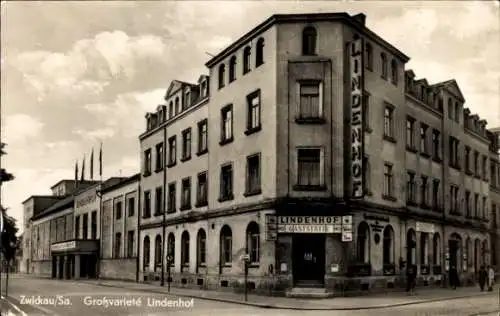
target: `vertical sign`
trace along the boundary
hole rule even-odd
[[[272,241],[277,240],[277,231],[278,233],[277,217],[274,215],[270,214],[266,214],[266,240],[268,241]]]
[[[361,198],[364,196],[363,177],[364,138],[363,121],[363,98],[364,84],[363,49],[363,42],[359,37],[354,39],[350,44],[349,54],[350,62],[350,93],[351,115],[351,198]]]

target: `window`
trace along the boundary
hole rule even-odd
[[[448,119],[452,120],[454,116],[453,113],[453,106],[451,98],[449,98],[448,101]]]
[[[420,152],[426,154],[428,153],[427,138],[427,136],[428,126],[422,123],[420,123]]]
[[[170,101],[169,106],[169,119],[174,117],[175,113],[174,115],[174,106],[173,101]]]
[[[309,26],[309,27],[304,28],[302,35],[302,54],[307,56],[316,55],[317,35],[316,29],[313,27]]]
[[[394,233],[393,228],[389,225],[384,228],[383,235],[383,264],[386,265],[390,264],[394,264]]]
[[[494,160],[490,160],[490,172],[491,182],[490,182],[493,187],[497,187],[497,176],[496,171],[495,164]]]
[[[175,99],[175,115],[179,114],[181,110],[180,111],[180,106],[179,99],[177,96]]]
[[[247,47],[245,47],[243,54],[243,74],[247,74],[251,69],[251,64],[250,60],[251,56],[251,49],[248,45]]]
[[[440,208],[439,201],[440,184],[440,180],[436,179],[433,179],[432,194],[432,206],[434,210],[438,210]]]
[[[221,109],[221,141],[221,145],[225,144],[233,140],[233,113],[232,104],[230,104]]]
[[[387,79],[388,73],[388,69],[387,58],[385,53],[381,53],[380,58],[381,56],[381,75],[383,79]]]
[[[116,202],[115,207],[115,216],[116,220],[120,220],[122,217],[122,202],[120,201],[118,202]]]
[[[143,241],[143,270],[145,271],[149,268],[150,260],[150,241],[149,236],[145,236],[144,240]]]
[[[81,234],[80,233],[81,229],[80,231],[80,215],[78,215],[77,217],[76,215],[75,222],[75,239],[80,239]]]
[[[177,183],[173,182],[168,185],[168,212],[175,212],[176,210],[176,184]]]
[[[198,155],[200,155],[203,153],[207,152],[208,148],[208,132],[207,130],[208,124],[206,119],[201,121],[198,124]]]
[[[474,172],[477,177],[479,174],[479,153],[476,151],[474,151]]]
[[[151,149],[146,149],[144,153],[144,175],[146,176],[151,174]]]
[[[185,129],[182,133],[182,160],[185,161],[190,159],[191,157],[191,143],[192,139],[191,132],[191,128],[187,128],[189,129]]]
[[[470,160],[471,148],[468,146],[466,146],[465,149],[465,164],[466,172],[470,172]]]
[[[436,159],[440,159],[440,132],[437,130],[433,129],[432,135],[433,151],[433,158]]]
[[[398,71],[397,62],[393,59],[391,62],[391,80],[393,84],[397,85],[398,81]]]
[[[414,203],[416,202],[416,186],[415,173],[413,172],[409,172],[408,170],[407,175],[407,202]]]
[[[421,205],[423,206],[427,206],[428,204],[428,178],[425,176],[421,176],[421,190],[420,194],[421,200]]]
[[[197,237],[197,266],[205,266],[206,264],[206,253],[207,249],[206,244],[206,234],[205,230],[201,229],[199,229]]]
[[[156,145],[156,171],[159,171],[163,169],[163,143],[160,143]]]
[[[128,198],[128,216],[131,217],[135,215],[135,199],[133,196],[132,198]]]
[[[197,199],[196,207],[205,206],[208,204],[208,185],[207,172],[203,172],[198,174],[197,198],[196,201]]]
[[[297,184],[300,186],[319,186],[323,185],[323,152],[321,148],[300,148],[297,152],[297,158],[298,162],[297,167],[297,173],[298,179]]]
[[[88,239],[88,213],[87,213],[83,215],[83,239],[86,240]]]
[[[162,259],[162,239],[160,235],[157,235],[155,239],[155,245],[154,262],[154,266],[155,272],[158,267],[160,267],[161,269]]]
[[[168,139],[169,149],[169,166],[172,166],[176,164],[176,136],[174,135]]]
[[[232,56],[229,63],[229,82],[232,82],[236,80],[236,56]]]
[[[175,237],[173,233],[171,233],[168,235],[167,244],[167,253],[171,260],[170,262],[170,266],[174,266],[175,260]]]
[[[299,114],[299,118],[306,118],[304,119],[313,118],[321,118],[323,114],[322,93],[322,84],[319,82],[305,82],[299,84],[300,93]]]
[[[246,134],[248,135],[253,131],[255,131],[260,128],[261,124],[261,114],[260,116],[261,111],[260,106],[261,108],[261,104],[260,89],[247,96],[247,130]]]
[[[259,263],[260,259],[260,236],[259,227],[256,222],[252,222],[247,226],[246,235],[246,253],[249,254],[250,260],[250,264],[254,265]]]
[[[393,138],[394,136],[393,122],[394,110],[392,107],[386,106],[384,110],[384,136],[388,137]]]
[[[120,258],[121,256],[121,239],[122,237],[120,232],[116,233],[115,234],[115,241],[114,246],[115,244],[114,251],[114,258]]]
[[[245,195],[250,195],[259,194],[261,190],[261,184],[260,177],[261,179],[260,162],[260,154],[255,154],[247,157],[246,180],[246,190]]]
[[[458,214],[459,212],[459,199],[458,197],[459,191],[458,187],[454,185],[450,185],[450,213]]]
[[[455,121],[458,123],[460,123],[460,106],[457,101],[456,103],[455,101]]]
[[[466,190],[465,195],[466,214],[467,217],[471,217],[472,212],[471,207],[471,192],[468,190]]]
[[[186,90],[184,94],[185,98],[184,99],[184,109],[188,108],[191,104],[191,92],[188,90]]]
[[[487,180],[488,175],[487,172],[487,160],[488,160],[486,156],[483,156],[482,161],[482,165],[481,163],[482,169],[482,176],[484,180]]]
[[[188,178],[184,178],[182,181],[182,185],[181,204],[181,210],[186,210],[191,208],[191,179],[189,176]]]
[[[232,232],[228,225],[224,225],[221,230],[220,241],[220,262],[221,266],[227,266],[232,264]]]
[[[151,192],[149,191],[145,191],[144,194],[144,203],[143,214],[143,218],[147,218],[151,217]]]
[[[201,97],[206,97],[208,93],[206,92],[208,92],[207,85],[207,81],[205,80],[204,79],[201,83]]]
[[[127,255],[126,253],[127,258],[132,258],[134,255],[134,231],[128,231],[127,238]]]
[[[429,241],[428,243],[429,238],[429,234],[421,231],[420,236],[420,264],[421,266],[425,266],[429,264],[428,259],[429,249]]]
[[[433,262],[434,266],[440,266],[441,264],[441,252],[440,250],[441,246],[440,241],[440,237],[439,233],[435,233],[433,237]]]
[[[373,68],[373,48],[371,44],[369,43],[367,43],[366,46],[366,68],[370,70],[374,69]]]
[[[450,146],[450,158],[449,156],[450,161],[449,163],[451,167],[458,168],[459,168],[459,151],[458,153],[459,145],[459,141],[455,138],[450,136],[449,140]]]
[[[155,190],[155,215],[158,215],[162,213],[163,203],[163,188],[161,187],[157,187]]]
[[[190,255],[189,257],[190,250],[190,246],[189,241],[190,237],[188,232],[184,231],[181,236],[181,265],[184,266],[189,266],[190,262]]]
[[[391,164],[384,164],[384,195],[387,197],[393,197],[393,190],[394,186],[393,179],[393,168]]]
[[[263,38],[259,38],[257,42],[256,49],[256,57],[255,66],[258,67],[264,63],[264,40]]]
[[[233,198],[233,173],[232,164],[226,164],[228,165],[224,165],[221,167],[220,184],[220,196],[219,201],[224,201],[229,200]]]
[[[218,83],[219,89],[223,88],[225,84],[225,66],[226,65],[222,64],[219,66],[218,73]]]
[[[485,220],[489,219],[488,218],[487,210],[488,202],[486,197],[483,197],[482,206],[482,214],[481,218]]]
[[[364,185],[365,193],[369,195],[371,194],[371,169],[369,157],[365,155],[363,159],[363,173]]]
[[[362,104],[363,108],[363,116],[364,130],[367,132],[371,132],[370,121],[370,96],[366,91],[363,95],[363,100]]]
[[[480,209],[480,205],[479,194],[475,193],[477,194],[474,194],[474,207],[475,209],[474,214],[474,218],[479,218]]]
[[[91,239],[95,240],[97,237],[97,211],[92,211],[91,214]]]
[[[356,243],[357,247],[357,262],[366,264],[370,262],[370,233],[368,224],[365,222],[361,222],[358,227]]]
[[[415,147],[414,140],[414,129],[415,121],[413,118],[409,117],[407,117],[406,124],[406,141],[407,149],[412,149]]]

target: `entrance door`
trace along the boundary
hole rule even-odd
[[[325,235],[321,234],[297,234],[293,236],[292,252],[293,260],[292,266],[294,282],[298,285],[305,286],[321,286],[324,284],[325,264]]]
[[[52,256],[52,272],[51,274],[52,278],[56,278],[57,276],[57,258],[56,256]]]
[[[59,260],[58,265],[58,278],[61,279],[63,278],[64,268],[64,258],[62,256],[58,256]]]
[[[449,246],[450,258],[449,265],[450,263],[450,268],[453,267],[455,267],[458,271],[458,260],[457,256],[459,248],[458,241],[454,240],[449,240]]]

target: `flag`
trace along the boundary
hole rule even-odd
[[[102,176],[102,141],[101,143],[99,155],[99,174],[101,178]]]
[[[90,179],[93,180],[94,172],[93,166],[94,156],[94,151],[92,147],[92,150],[90,158]]]
[[[84,181],[85,167],[85,156],[84,154],[82,165],[81,173],[81,177],[80,181],[82,182]]]
[[[76,183],[78,180],[78,163],[76,160],[75,165],[75,176],[74,178]]]

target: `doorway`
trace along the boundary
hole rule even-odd
[[[292,259],[293,277],[295,285],[315,287],[316,286],[324,286],[325,264],[325,235],[321,234],[297,234],[293,236],[292,247]]]
[[[51,274],[52,278],[56,278],[57,276],[57,258],[56,256],[52,256],[52,272]]]
[[[458,258],[459,242],[456,240],[449,240],[449,249],[450,253],[449,262],[450,268],[453,267],[455,267],[458,271]]]

